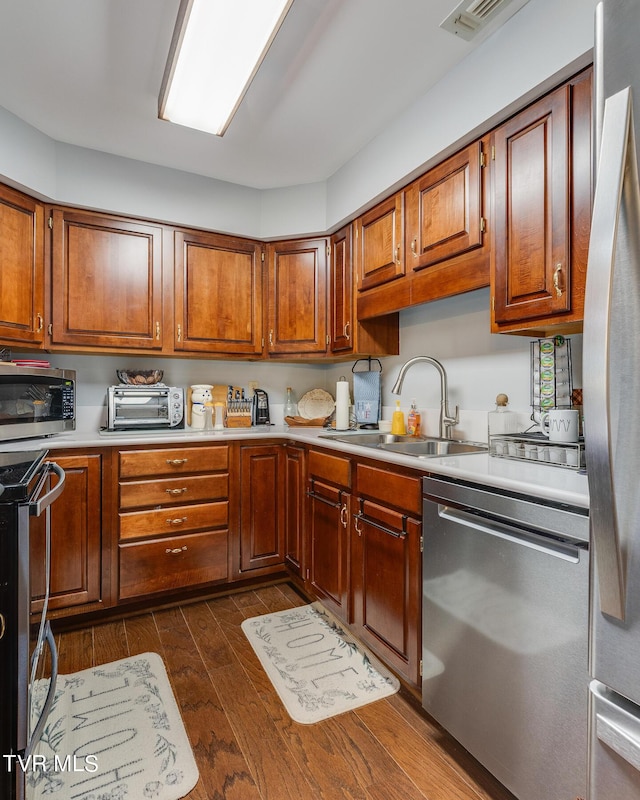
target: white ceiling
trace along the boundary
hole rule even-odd
[[[417,98],[422,95],[525,0],[517,0],[471,44],[440,29],[439,24],[457,4],[457,0],[296,0],[230,127],[222,139],[156,119],[158,96],[180,0],[0,0],[0,105],[55,140],[257,188],[272,188],[326,180]]]

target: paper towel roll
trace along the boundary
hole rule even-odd
[[[348,380],[340,379],[336,384],[336,412],[335,416],[336,430],[348,430],[350,426],[350,408],[349,385]]]

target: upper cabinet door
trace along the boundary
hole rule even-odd
[[[162,344],[162,227],[140,222],[63,209],[54,209],[53,216],[52,344],[59,344],[111,348],[161,350]]]
[[[260,356],[262,352],[263,326],[262,321],[262,272],[261,247],[258,243],[224,236],[186,231],[175,231],[175,318],[174,349],[180,351],[203,352]]]
[[[571,307],[570,265],[570,88],[567,84],[534,104],[495,131],[494,235],[492,244],[493,258],[494,312],[496,323],[532,319],[569,311]]]
[[[363,290],[386,283],[402,276],[405,272],[405,263],[403,249],[404,215],[404,192],[398,193],[375,207],[356,220],[356,261],[358,276],[358,289]]]
[[[330,262],[331,266],[331,289],[330,293],[332,310],[331,319],[331,346],[332,352],[343,352],[347,353],[353,351],[354,327],[353,315],[354,307],[352,272],[352,225],[347,225],[335,234],[331,240]]]
[[[482,168],[484,156],[481,142],[476,142],[431,170],[408,187],[406,193],[406,250],[408,263],[414,271],[482,247],[484,235],[484,222],[482,204]]]
[[[0,185],[0,292],[0,339],[12,344],[42,345],[44,325],[44,209],[40,203],[8,187]]]
[[[325,353],[327,349],[327,239],[319,239],[272,243],[267,247],[268,269],[268,353],[275,354]]]

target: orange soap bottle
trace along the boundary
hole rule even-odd
[[[415,399],[412,400],[410,409],[407,420],[407,432],[409,435],[416,436],[420,435],[421,427],[421,417],[420,413],[417,409]]]

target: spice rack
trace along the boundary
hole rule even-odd
[[[548,438],[541,433],[521,433],[490,436],[489,441],[489,454],[495,457],[548,465],[568,469],[579,470],[585,467],[584,440],[573,443],[564,443],[550,442]]]

